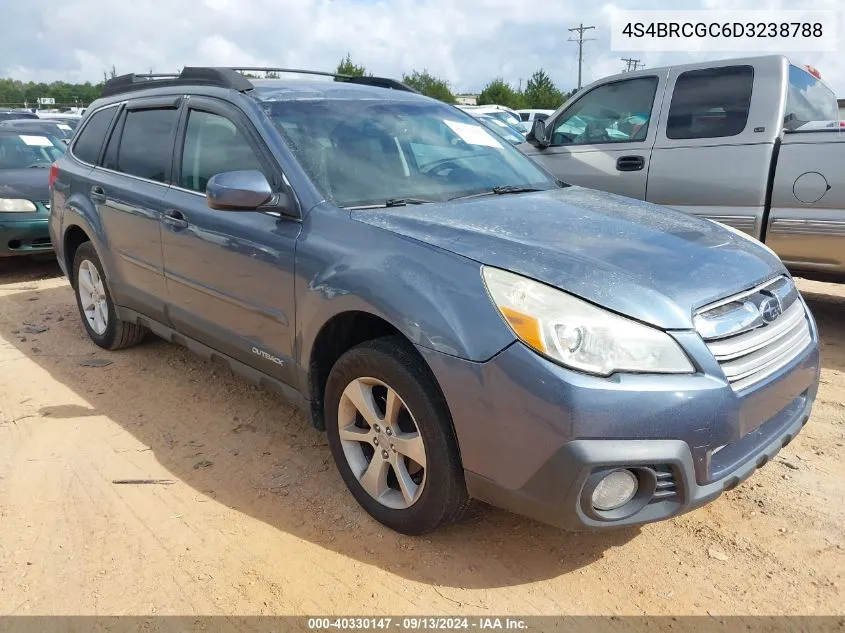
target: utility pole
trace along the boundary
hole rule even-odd
[[[591,29],[595,29],[595,26],[584,26],[582,22],[578,27],[567,29],[571,32],[578,32],[578,38],[576,39],[571,38],[567,41],[578,42],[578,90],[580,90],[582,86],[582,74],[583,52],[583,43],[586,41],[591,41],[596,38],[584,38],[584,32]]]
[[[637,70],[638,66],[642,61],[638,59],[626,58],[621,58],[622,61],[626,62],[626,68],[624,72],[629,72]]]

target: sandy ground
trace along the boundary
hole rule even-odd
[[[637,529],[598,534],[571,534],[481,505],[456,527],[424,539],[402,537],[378,525],[359,509],[336,473],[323,435],[315,431],[280,398],[257,389],[180,349],[155,338],[136,348],[112,354],[96,348],[86,337],[69,287],[53,262],[0,261],[0,614],[604,614],[845,614],[845,286],[805,282],[800,284],[819,322],[823,341],[823,382],[811,422],[777,459],[714,504],[674,520]],[[119,485],[113,479],[170,479],[173,484]],[[91,359],[111,362],[105,366],[82,366]]]

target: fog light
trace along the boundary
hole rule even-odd
[[[638,488],[638,479],[630,470],[618,470],[609,474],[602,479],[592,493],[592,503],[595,509],[605,511],[613,510],[625,505],[634,497]]]

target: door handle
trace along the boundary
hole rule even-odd
[[[188,227],[188,223],[181,211],[174,209],[170,209],[164,212],[161,219],[163,223],[178,229],[183,229]]]
[[[637,171],[642,170],[645,166],[645,160],[643,156],[631,155],[633,156],[622,156],[617,159],[616,164],[616,169],[619,171]]]
[[[90,188],[90,195],[92,199],[100,201],[104,201],[106,196],[103,187],[95,185]]]

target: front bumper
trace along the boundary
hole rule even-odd
[[[797,435],[809,417],[818,386],[819,370],[818,335],[812,322],[812,343],[787,366],[745,392],[734,392],[702,344],[696,350],[695,334],[683,346],[693,352],[701,371],[693,375],[677,376],[615,375],[605,379],[569,371],[542,358],[518,342],[485,363],[474,363],[421,349],[442,388],[452,414],[470,495],[488,503],[567,529],[596,529],[645,523],[668,518],[704,505],[747,478]],[[599,474],[620,467],[633,467],[645,492],[623,512],[602,514],[594,510],[588,498]]]
[[[0,257],[32,254],[52,251],[52,245],[48,229],[48,217],[38,217],[21,219],[19,214],[0,214]]]

